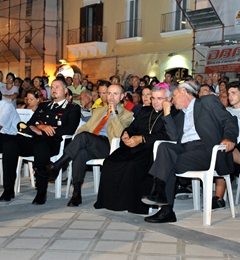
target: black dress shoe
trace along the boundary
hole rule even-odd
[[[76,207],[80,205],[78,204],[82,204],[82,198],[79,194],[78,192],[73,192],[73,194],[67,205],[69,207]]]
[[[6,201],[11,201],[11,199],[15,198],[14,191],[12,191],[8,189],[4,190],[4,191],[0,197],[0,200],[1,202]]]
[[[141,200],[142,200],[142,202],[148,205],[167,205],[168,203],[167,199],[165,194],[158,195],[160,194],[156,193],[155,194],[151,195],[153,194],[147,196],[143,196]]]
[[[168,213],[163,213],[162,210],[159,210],[157,213],[151,216],[147,217],[144,218],[145,221],[151,223],[160,223],[175,222],[177,221],[175,213],[173,211]]]
[[[60,171],[55,171],[54,168],[54,164],[51,162],[50,164],[43,167],[34,167],[34,169],[35,173],[42,177],[47,178],[48,178],[49,181],[55,181],[58,176],[59,172]]]
[[[45,190],[38,190],[36,196],[32,202],[32,204],[42,205],[45,204],[46,200],[46,195],[47,191]]]

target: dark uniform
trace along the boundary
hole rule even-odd
[[[39,104],[38,108],[27,123],[28,128],[26,130],[27,133],[33,136],[32,138],[19,135],[13,137],[8,143],[5,151],[4,149],[3,165],[4,190],[9,190],[13,193],[16,175],[16,171],[18,160],[18,156],[34,156],[34,167],[41,169],[50,163],[50,157],[54,155],[58,154],[61,140],[62,140],[62,135],[70,135],[74,134],[80,121],[80,107],[77,105],[69,103],[65,100],[63,104],[53,108],[53,102],[46,102]],[[56,127],[54,136],[47,136],[44,130],[42,136],[37,135],[28,127],[37,125],[38,124],[52,125],[52,127]],[[48,179],[42,177],[36,174],[36,187],[40,190],[47,190]]]

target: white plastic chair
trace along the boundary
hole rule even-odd
[[[35,187],[34,176],[33,165],[32,165],[34,161],[34,156],[22,157],[24,156],[19,156],[16,174],[15,189],[14,187],[15,191],[16,194],[20,192],[20,187],[21,169],[23,160],[27,160],[28,162],[28,166],[30,174],[31,183],[32,187]],[[53,162],[57,161],[63,154],[64,147],[66,139],[72,139],[72,135],[65,135],[63,136],[62,137],[63,140],[62,140],[60,145],[59,152],[57,155],[51,157],[50,160]],[[61,198],[61,194],[62,176],[62,170],[60,170],[58,177],[55,182],[55,198]]]
[[[235,199],[235,203],[237,206],[239,202],[240,190],[240,175],[237,179],[237,190]]]
[[[101,159],[92,159],[86,162],[88,163],[85,164],[89,165],[93,165],[93,170],[94,188],[94,192],[97,193],[98,193],[99,184],[100,180],[100,174],[101,174],[100,170],[100,166],[103,165],[105,158]],[[68,178],[66,192],[66,198],[68,198],[70,190],[70,186],[72,177],[72,162],[70,162],[68,170]],[[120,140],[120,138],[113,138],[111,144],[110,154],[116,150],[119,146]]]
[[[176,174],[176,176],[186,178],[192,178],[193,201],[195,211],[196,210],[200,210],[200,183],[199,179],[201,179],[203,184],[203,226],[211,225],[212,202],[213,184],[213,177],[222,177],[225,179],[227,188],[229,201],[232,217],[235,218],[235,209],[234,205],[230,175],[223,175],[219,176],[215,170],[216,159],[218,150],[225,150],[227,146],[223,145],[216,145],[213,147],[211,161],[209,169],[204,171],[188,171],[184,173],[180,174]],[[154,145],[154,159],[156,158],[157,146],[163,141],[156,141]]]
[[[21,121],[26,123],[30,119],[34,112],[30,109],[16,109],[17,112],[20,117]]]
[[[3,175],[2,162],[2,153],[0,153],[0,185],[3,185]]]
[[[31,186],[34,187],[35,187],[34,175],[33,167],[32,163],[34,162],[34,158],[33,156],[25,157],[19,156],[17,170],[17,174],[15,184],[15,193],[19,193],[20,191],[20,178],[22,162],[23,160],[27,160],[28,162],[29,174],[30,172]],[[53,163],[57,161],[63,154],[66,139],[72,139],[75,135],[77,132],[77,131],[85,122],[81,121],[83,120],[81,118],[78,126],[75,131],[74,135],[64,135],[62,136],[62,140],[60,145],[59,152],[57,155],[51,157],[50,159]],[[55,181],[55,198],[61,198],[62,177],[62,169],[61,169],[57,178]]]

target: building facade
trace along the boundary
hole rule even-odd
[[[22,78],[46,75],[53,79],[58,61],[62,55],[61,43],[62,35],[61,36],[62,28],[62,0],[0,0],[0,69],[5,74],[10,71]]]

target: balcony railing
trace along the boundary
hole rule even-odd
[[[160,31],[161,33],[174,31],[187,29],[191,29],[191,27],[184,15],[183,15],[181,11],[176,11],[178,12],[174,12],[163,14],[162,13],[161,18]]]
[[[68,39],[67,40],[67,44],[70,45],[82,43],[93,42],[97,41],[98,42],[106,42],[107,40],[107,31],[105,26],[101,26],[95,25],[97,26],[92,26],[79,28],[75,29],[68,30],[68,34],[67,35]]]
[[[122,39],[134,37],[141,37],[142,35],[142,20],[140,19],[134,19],[136,20],[131,20],[118,23],[117,24],[116,33],[117,31],[116,39]]]

